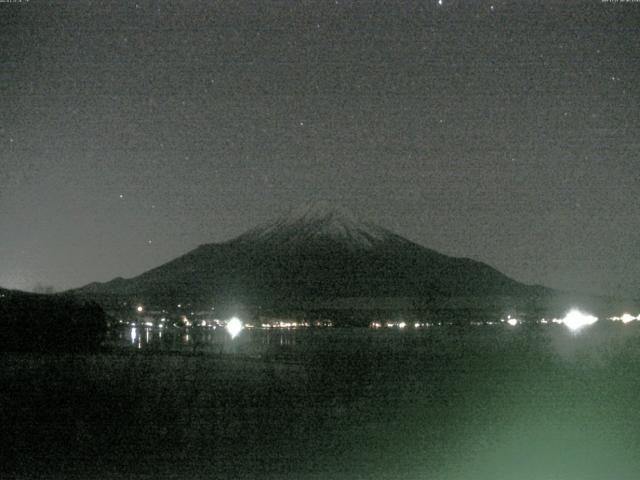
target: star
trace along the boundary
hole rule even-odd
[[[119,196],[120,199],[123,199],[124,197],[123,193],[122,195],[121,193]]]
[[[441,6],[443,5],[443,0],[438,0],[438,5]]]

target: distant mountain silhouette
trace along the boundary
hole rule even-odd
[[[228,242],[202,245],[180,257],[131,279],[118,278],[105,283],[93,283],[77,291],[97,299],[109,297],[139,298],[157,302],[190,301],[193,305],[236,301],[269,307],[338,303],[344,305],[346,299],[353,299],[354,305],[382,299],[409,298],[425,301],[458,297],[503,296],[525,298],[544,296],[553,291],[540,286],[529,286],[516,281],[485,264],[471,259],[450,257],[419,245],[376,225],[358,220],[351,214],[326,202],[318,202],[295,209],[287,215],[253,229]]]

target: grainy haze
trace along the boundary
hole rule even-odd
[[[640,62],[640,3],[461,1],[381,2],[331,2],[59,1],[24,0],[19,3],[0,3],[0,286],[30,290],[38,283],[62,289],[119,276],[133,276],[207,242],[223,241],[299,203],[321,198],[334,200],[358,214],[430,248],[487,262],[518,280],[562,288],[637,296],[640,288],[640,142]]]

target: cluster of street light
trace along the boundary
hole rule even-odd
[[[573,332],[580,330],[597,322],[598,318],[590,314],[581,311],[577,309],[572,309],[562,319],[554,318],[549,320],[544,318],[540,320],[540,324],[563,324]],[[634,316],[628,313],[622,314],[624,315],[609,317],[609,320],[616,322],[620,322],[627,324],[633,321],[640,321],[640,315]],[[510,326],[515,326],[521,321],[510,317],[506,321]],[[503,318],[502,322],[506,322]]]
[[[556,318],[549,319],[543,318],[538,322],[541,324],[563,324],[570,330],[575,332],[598,321],[598,318],[592,315],[583,312],[577,309],[572,309],[564,316],[566,317],[560,319]],[[505,319],[501,319],[501,322],[506,323],[510,326],[514,327],[524,322],[520,319],[509,316]]]
[[[386,328],[390,328],[405,329],[412,326],[413,328],[417,329],[425,327],[429,327],[433,325],[432,323],[424,322],[420,322],[408,323],[404,321],[390,321],[384,322],[378,321],[374,321],[369,324],[369,328],[376,329]]]
[[[536,322],[544,325],[551,324],[563,325],[573,332],[576,332],[597,322],[598,318],[588,313],[585,313],[578,309],[572,309],[562,318],[543,318]],[[471,325],[494,325],[505,324],[512,328],[528,322],[508,314],[507,317],[495,322],[491,321],[483,322],[471,322]],[[404,321],[390,321],[386,322],[374,321],[369,324],[370,328],[374,329],[391,328],[404,329],[410,325]],[[634,316],[628,313],[625,313],[619,317],[615,316],[608,319],[612,321],[619,321],[625,324],[635,321],[640,321],[640,315]],[[412,326],[417,329],[423,327],[432,327],[434,324],[426,322],[415,322]]]
[[[622,316],[618,317],[618,316],[608,318],[612,321],[620,321],[625,324],[629,323],[633,321],[640,321],[640,314],[636,316],[634,316],[628,313],[624,313]]]
[[[570,330],[576,332],[597,322],[598,318],[592,315],[573,308],[562,319],[554,318],[550,319],[542,318],[538,323],[545,324],[563,324]],[[404,329],[412,325],[415,329],[434,326],[430,322],[415,322],[411,324],[401,320],[384,322],[378,321],[373,321],[368,326],[373,329],[390,328]],[[245,328],[251,328],[255,325],[249,323],[245,324],[238,317],[233,317],[225,322],[217,321],[218,326],[223,326],[232,338],[236,338]],[[297,322],[292,320],[287,322],[263,323],[261,328],[291,328],[312,326],[309,322],[303,321]],[[625,313],[620,316],[609,317],[609,320],[626,324],[635,321],[640,321],[640,314],[635,316]],[[493,325],[497,323],[505,323],[511,327],[515,327],[525,322],[518,318],[508,315],[506,319],[502,318],[499,322],[484,322],[488,325]],[[183,324],[191,327],[191,322],[183,315]],[[139,304],[136,308],[137,313],[143,313],[145,308]],[[202,326],[209,326],[207,321],[202,320]],[[145,322],[144,326],[153,326],[152,322]],[[162,318],[159,328],[163,326],[165,318]],[[482,324],[482,322],[471,322],[475,324]]]

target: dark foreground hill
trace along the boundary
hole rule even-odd
[[[98,304],[90,302],[84,302],[68,295],[47,295],[0,289],[0,351],[85,351],[97,349],[104,339],[106,331],[106,320],[104,312]]]
[[[298,310],[344,308],[413,308],[437,304],[443,306],[465,299],[513,298],[530,300],[549,296],[552,291],[543,287],[522,284],[483,263],[466,258],[454,258],[424,247],[373,224],[357,220],[347,212],[323,203],[298,208],[288,215],[249,231],[227,242],[203,245],[174,260],[131,279],[118,278],[106,283],[92,283],[77,292],[107,304],[109,299],[137,299],[158,304],[190,303],[196,305],[239,303],[258,306],[266,310]]]

